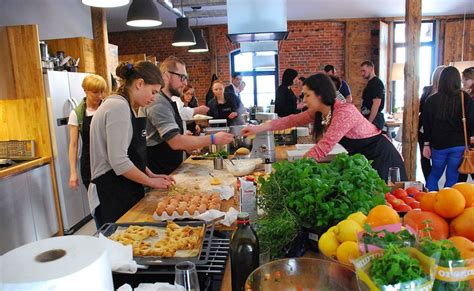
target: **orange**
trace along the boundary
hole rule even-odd
[[[422,196],[420,200],[420,208],[424,211],[428,211],[433,212],[433,205],[435,197],[437,193],[436,191],[431,191]]]
[[[444,239],[448,238],[449,230],[449,226],[445,219],[435,213],[426,211],[410,211],[403,217],[403,224],[412,228],[420,237],[429,236],[433,239],[436,240]],[[426,230],[427,228],[431,228],[431,230]]]
[[[400,223],[400,218],[398,214],[394,209],[389,207],[385,205],[378,205],[371,209],[367,217],[366,223],[367,223],[372,227],[373,227],[390,224],[395,224]]]
[[[474,184],[469,183],[465,182],[461,182],[452,186],[452,188],[457,189],[464,197],[466,201],[466,208],[473,206],[474,206]]]
[[[465,258],[470,252],[474,252],[474,243],[470,240],[464,237],[460,236],[453,236],[447,239],[451,241],[452,241],[460,252],[463,258]]]
[[[453,188],[444,188],[439,191],[436,195],[434,200],[433,205],[434,212],[445,218],[453,218],[459,215],[464,210],[466,203],[464,196],[457,190]]]
[[[471,240],[472,242],[474,239],[474,207],[470,207],[463,210],[461,214],[451,221],[450,225],[451,235],[456,236],[462,236]]]

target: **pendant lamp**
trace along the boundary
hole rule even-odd
[[[173,41],[172,45],[175,46],[181,47],[182,46],[192,46],[196,44],[195,36],[189,27],[189,22],[188,18],[183,17],[179,17],[178,19],[177,17],[177,27],[173,35]]]
[[[196,43],[195,45],[189,47],[188,52],[198,53],[201,52],[205,52],[209,51],[207,42],[206,41],[204,37],[203,30],[204,29],[194,28],[193,27],[192,31],[195,37]]]
[[[162,21],[160,20],[158,7],[156,5],[154,0],[133,0],[128,10],[127,16],[127,20],[126,24],[129,26],[138,27],[152,27],[161,25]]]
[[[107,8],[117,7],[124,6],[128,4],[129,4],[130,0],[82,0],[82,3],[86,5],[94,7]]]

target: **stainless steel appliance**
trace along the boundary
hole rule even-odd
[[[44,75],[44,79],[49,110],[50,125],[56,174],[64,231],[67,234],[72,232],[90,219],[90,213],[86,188],[80,183],[78,188],[74,190],[69,187],[69,160],[68,156],[69,142],[69,130],[67,124],[71,110],[77,106],[85,95],[81,85],[83,80],[88,74],[84,73],[73,73],[62,71],[47,71]],[[81,182],[79,165],[80,157],[78,157],[77,173]],[[78,153],[81,154],[81,145],[80,143]]]
[[[203,129],[203,133],[208,134],[214,134],[220,132],[229,132],[230,128],[227,126],[227,120],[225,119],[212,119],[214,120],[209,120],[209,127],[207,127]],[[209,147],[209,152],[212,153],[216,153],[220,151],[224,151],[229,152],[229,146],[228,144],[224,145],[219,145],[211,144]]]
[[[276,161],[275,145],[274,134],[272,131],[265,131],[257,134],[256,135],[252,142],[252,149],[250,154],[252,158],[261,158],[264,163],[272,163]],[[277,115],[274,113],[268,113],[258,112],[255,119],[260,123],[263,123],[270,120],[276,119]]]

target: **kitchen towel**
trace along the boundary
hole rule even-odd
[[[112,272],[108,259],[108,254],[104,245],[98,238],[78,235],[49,238],[28,244],[15,249],[3,255],[2,264],[1,289],[6,291],[47,290],[53,291],[66,290],[73,291],[78,290],[113,290]]]

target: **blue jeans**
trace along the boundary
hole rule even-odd
[[[456,183],[457,183],[459,174],[458,169],[461,163],[463,155],[464,150],[464,146],[458,146],[441,150],[431,149],[432,168],[427,180],[427,188],[431,191],[438,191],[438,182],[442,175],[446,168],[446,181],[444,187],[450,187]]]

